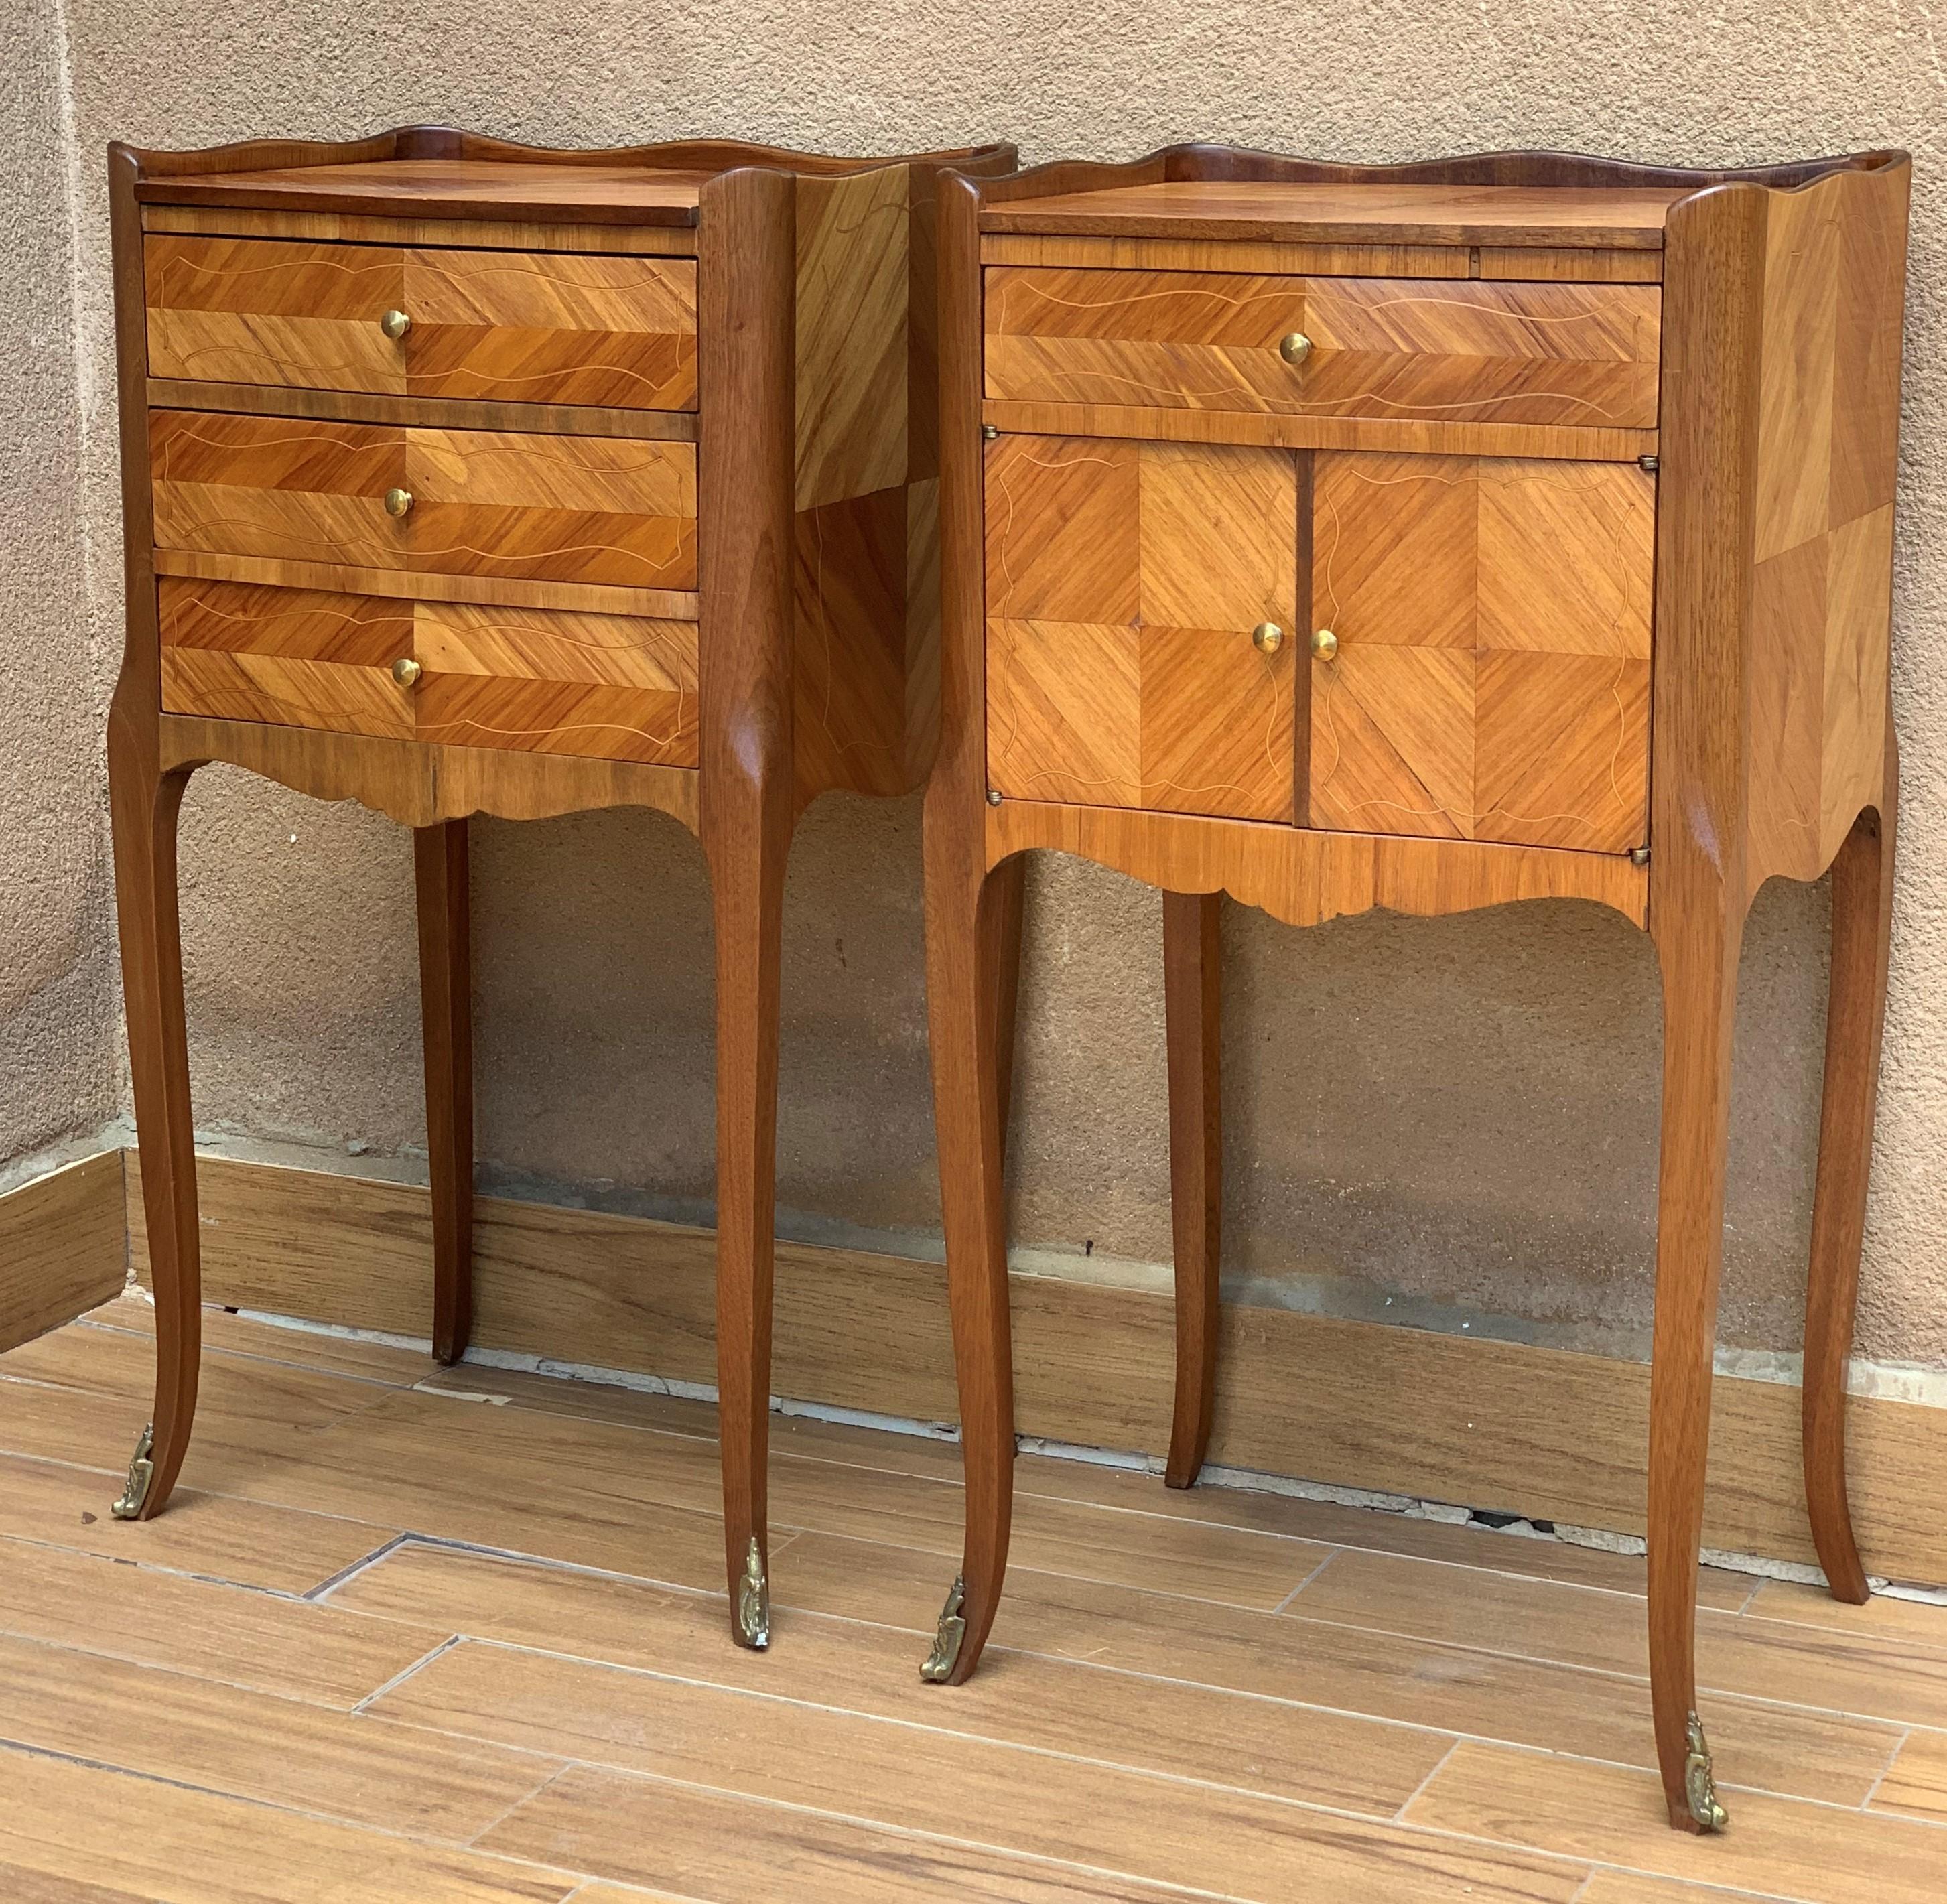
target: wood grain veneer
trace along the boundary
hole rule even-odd
[[[673,589],[695,587],[695,450],[688,444],[381,426],[166,411],[155,413],[151,429],[157,545],[170,550],[432,572]],[[405,514],[390,514],[385,497],[398,488],[412,498]]]
[[[1645,429],[1656,422],[1658,293],[1637,286],[1442,283],[1436,287],[1391,278],[1328,278],[1085,268],[990,268],[986,275],[985,392],[989,399],[1259,411],[1311,416]],[[1280,355],[1280,341],[1295,333],[1309,339],[1308,352],[1295,365]]]
[[[986,457],[989,779],[996,790],[1013,797],[1268,819],[1292,818],[1299,480],[1294,457],[1278,450],[1018,437],[991,444]],[[1260,652],[1252,631],[1267,622],[1282,630],[1277,652]]]
[[[460,398],[681,410],[695,404],[695,266],[678,260],[152,235],[144,240],[150,373],[161,377]],[[396,309],[410,319],[410,329],[395,340],[379,327],[382,314]]]

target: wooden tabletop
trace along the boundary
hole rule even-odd
[[[1661,248],[1668,207],[1690,193],[1685,187],[1585,188],[1404,184],[1354,184],[1234,181],[1185,181],[1134,184],[1004,202],[983,209],[980,228],[989,232],[1331,243]]]
[[[495,218],[512,216],[631,224],[689,226],[695,224],[700,190],[708,172],[655,169],[640,165],[580,164],[451,159],[395,159],[150,179],[138,184],[136,197],[144,202],[375,215]]]

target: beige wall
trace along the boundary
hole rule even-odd
[[[8,1164],[112,1116],[120,1097],[113,926],[101,784],[101,728],[113,661],[93,611],[84,528],[80,494],[82,416],[75,344],[75,242],[70,212],[70,146],[63,136],[63,51],[56,14],[38,4],[19,22],[9,13],[0,66],[0,1183]]]
[[[1904,141],[1918,147],[1895,667],[1908,821],[1861,1345],[1874,1357],[1947,1366],[1940,1154],[1947,1132],[1947,667],[1939,652],[1947,555],[1934,470],[1942,446],[1941,153],[1947,84],[1924,11],[1874,8],[1360,3],[1268,12],[1261,5],[728,7],[614,0],[313,7],[65,0],[87,201],[81,229],[83,365],[102,375],[109,345],[98,152],[106,138],[186,145],[267,132],[343,135],[426,118],[543,141],[602,143],[704,132],[878,150],[1007,135],[1030,156],[1127,155],[1188,136],[1371,159],[1503,146],[1561,146],[1679,162],[1755,161]],[[1260,1296],[1632,1352],[1648,1320],[1658,1016],[1648,944],[1614,916],[1567,902],[1429,923],[1372,917],[1299,934],[1235,907],[1226,921],[1230,1259]],[[648,1211],[697,1211],[710,1195],[707,909],[695,844],[658,816],[614,813],[477,831],[481,1152],[495,1180]],[[199,1119],[211,1132],[397,1153],[422,1143],[407,850],[395,828],[354,809],[319,806],[224,770],[200,777],[184,813],[184,893]],[[917,806],[828,799],[806,817],[790,883],[780,1193],[791,1231],[922,1243],[936,1229],[918,925]],[[1128,881],[1076,863],[1037,868],[1016,1147],[1015,1234],[1026,1249],[1151,1262],[1168,1254],[1157,902]],[[1822,1022],[1823,891],[1772,887],[1758,901],[1746,955],[1725,1335],[1740,1346],[1788,1349],[1796,1340]],[[85,439],[90,529],[113,534],[107,417]],[[50,654],[14,689],[67,705]],[[85,625],[70,563],[60,625]],[[78,831],[96,796],[74,785],[64,797]]]

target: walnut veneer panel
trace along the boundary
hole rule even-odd
[[[980,242],[980,261],[986,265],[1037,265],[1398,278],[1501,279],[1605,282],[1659,282],[1663,274],[1661,253],[1644,250],[1403,244],[1311,244],[1220,239],[1038,235],[989,236]]]
[[[427,249],[151,234],[144,241],[150,371],[159,377],[433,397],[650,409],[692,409],[696,401],[696,267],[688,261],[621,256]],[[379,320],[389,310],[403,311],[412,322],[403,338],[388,337]]]
[[[1623,852],[1646,838],[1654,480],[1635,467],[1534,460],[1419,457],[1360,454],[1320,455],[1314,470],[1313,620],[1337,636],[1336,658],[1311,662],[1310,822],[1323,828]]]
[[[1648,428],[1656,423],[1660,292],[1634,285],[1460,282],[1020,267],[986,270],[986,395],[990,399],[1164,407],[1320,416]],[[1310,351],[1295,365],[1280,355],[1280,341],[1295,333],[1310,339]]]
[[[577,224],[349,215],[338,212],[255,210],[234,207],[149,205],[141,210],[141,228],[145,232],[418,246],[481,247],[525,251],[637,253],[656,255],[695,256],[697,236],[692,228],[614,227]]]
[[[156,540],[159,549],[444,574],[685,590],[696,587],[695,451],[689,443],[388,427],[206,413],[154,412],[150,423]],[[399,488],[413,499],[403,515],[388,514],[384,497]]]
[[[1054,194],[983,207],[979,221],[982,231],[1323,243],[1661,248],[1667,210],[1689,188],[1658,187],[1570,187],[1376,182],[1359,183],[1196,179],[1150,181]]]
[[[1768,202],[1756,483],[1750,820],[1752,885],[1773,873],[1815,878],[1831,863],[1861,808],[1876,801],[1886,760],[1894,494],[1896,469],[1908,198],[1880,182],[1842,177]]]
[[[694,623],[476,604],[428,602],[164,577],[159,584],[165,712],[426,741],[692,766],[697,760],[697,632]],[[416,660],[423,672],[410,687],[393,678],[393,662]]]
[[[1014,797],[1288,821],[1294,810],[1294,643],[1298,592],[1299,469],[1288,452],[1245,447],[1014,438],[989,444],[986,458],[988,762],[990,785]],[[1253,627],[1268,621],[1286,632],[1283,649],[1266,655],[1252,644]]]

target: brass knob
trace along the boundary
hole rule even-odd
[[[1315,631],[1311,639],[1311,653],[1318,659],[1329,662],[1335,658],[1339,650],[1338,637],[1329,629],[1320,629]]]
[[[391,672],[395,681],[402,687],[410,688],[419,680],[423,673],[422,665],[417,660],[407,657],[397,658],[391,665]]]
[[[1295,331],[1283,337],[1279,347],[1280,354],[1286,362],[1294,366],[1302,364],[1312,350],[1312,341],[1302,333]]]
[[[412,491],[401,488],[388,489],[384,499],[385,507],[388,513],[395,517],[404,517],[412,508],[415,501]]]
[[[383,313],[379,320],[380,327],[387,337],[395,341],[404,339],[410,327],[412,320],[408,314],[399,309],[389,309]]]
[[[1261,652],[1267,655],[1274,655],[1283,645],[1284,636],[1282,628],[1274,623],[1266,621],[1259,624],[1252,630],[1252,638],[1254,646]]]

